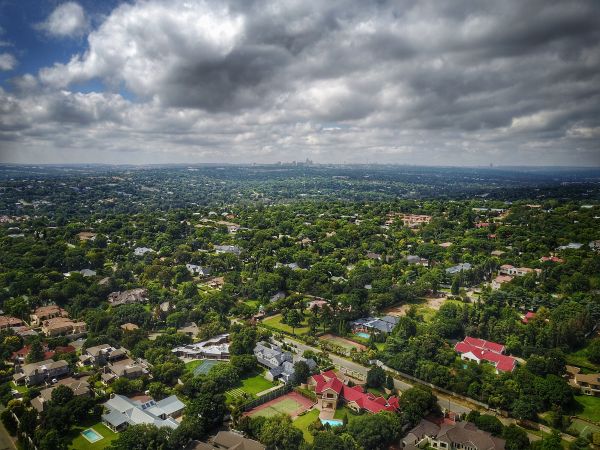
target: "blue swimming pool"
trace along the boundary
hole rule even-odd
[[[343,421],[342,420],[330,419],[320,419],[323,425],[328,424],[332,427],[340,426],[343,425]]]
[[[370,338],[370,334],[369,333],[361,332],[356,332],[358,333],[354,333],[358,336],[366,339]]]
[[[88,429],[87,429],[80,433],[84,436],[84,438],[87,440],[91,443],[94,443],[104,438],[102,436],[94,430],[90,428]]]

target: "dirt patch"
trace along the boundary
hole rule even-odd
[[[419,303],[414,303],[391,307],[384,311],[389,315],[398,317],[406,315],[410,307],[414,306],[418,308],[428,308],[436,311],[439,310],[442,305],[447,299],[444,297],[428,297],[423,299],[423,301]]]

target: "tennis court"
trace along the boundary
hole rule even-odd
[[[222,361],[214,360],[203,360],[198,366],[194,368],[193,372],[194,376],[195,376],[208,373],[212,367],[222,363]]]
[[[260,416],[269,417],[282,413],[289,415],[293,418],[297,416],[301,413],[311,408],[315,403],[311,400],[306,398],[295,392],[292,392],[277,398],[255,408],[247,413],[247,415],[254,417]]]

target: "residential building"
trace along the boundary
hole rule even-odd
[[[67,362],[63,360],[55,361],[50,359],[39,362],[28,364],[21,367],[20,372],[14,373],[13,378],[16,383],[23,382],[28,386],[40,384],[44,382],[50,382],[54,379],[57,379],[66,375],[70,374],[71,371]]]
[[[148,253],[153,253],[156,251],[151,248],[143,247],[136,247],[134,250],[134,255],[137,256],[143,256]]]
[[[536,317],[536,313],[532,311],[528,311],[523,317],[522,321],[524,324],[528,324],[530,320],[531,320]]]
[[[370,252],[369,251],[366,255],[366,256],[368,259],[377,260],[382,260],[382,255],[378,253]]]
[[[479,429],[473,423],[467,422],[444,422],[439,425],[423,418],[420,423],[408,433],[406,437],[402,439],[402,447],[406,450],[416,450],[423,447],[428,446],[435,449],[456,450],[504,450],[505,446],[505,440],[494,436],[490,433]]]
[[[189,263],[185,265],[187,269],[192,275],[197,276],[206,276],[210,275],[209,270],[201,266]]]
[[[31,345],[27,345],[12,353],[11,359],[15,365],[23,364],[27,358],[31,349]],[[48,360],[52,359],[55,353],[54,351],[49,350],[48,345],[43,343],[42,348],[44,352],[44,360]]]
[[[600,373],[587,374],[583,374],[579,372],[574,375],[574,384],[580,388],[582,394],[592,396],[600,397]]]
[[[463,271],[466,271],[471,270],[472,266],[470,263],[461,263],[459,264],[446,269],[446,273],[450,275],[458,274],[459,273]]]
[[[388,315],[381,318],[375,317],[360,318],[350,323],[351,326],[354,333],[363,332],[368,333],[377,332],[386,333],[391,333],[391,332],[399,321],[398,317]]]
[[[40,413],[43,411],[45,403],[51,400],[51,394],[60,384],[69,387],[73,392],[75,397],[86,396],[91,396],[91,391],[89,383],[85,379],[78,380],[70,377],[65,379],[59,380],[58,383],[48,388],[41,390],[39,396],[31,400],[31,405]]]
[[[544,256],[540,258],[540,262],[546,262],[563,263],[564,261],[563,259],[556,256]]]
[[[497,373],[502,372],[512,372],[516,366],[516,359],[503,354],[505,350],[504,345],[480,339],[467,336],[464,340],[455,345],[455,350],[461,355],[461,359],[475,362],[478,364],[482,361],[488,362],[494,365]]]
[[[76,322],[67,317],[57,317],[43,321],[41,328],[43,334],[49,337],[72,335],[79,335],[86,332],[87,326],[85,322]]]
[[[349,408],[357,412],[364,412],[377,413],[381,411],[395,411],[399,409],[399,399],[395,396],[391,396],[387,400],[383,397],[378,397],[370,393],[364,391],[362,387],[358,385],[350,387],[337,377],[336,373],[330,370],[319,374],[313,375],[308,381],[308,388],[316,393],[319,408],[323,411],[335,411],[339,403],[343,401]]]
[[[68,317],[68,313],[63,309],[56,305],[49,305],[47,306],[43,306],[36,308],[30,316],[31,324],[33,326],[40,326],[43,321],[59,317]]]
[[[502,285],[503,284],[512,281],[513,277],[508,275],[498,275],[498,276],[493,279],[495,280],[492,280],[491,286],[493,290],[499,290]]]
[[[595,241],[590,241],[589,244],[590,249],[596,252],[600,252],[600,240],[593,240]]]
[[[10,316],[0,315],[0,330],[2,330],[10,328],[19,327],[24,325],[24,323],[21,319],[14,317]]]
[[[399,216],[405,226],[412,228],[416,227],[423,224],[427,224],[431,221],[432,217],[428,215],[406,214],[399,215]]]
[[[580,249],[583,245],[582,243],[577,243],[571,242],[571,243],[557,247],[557,250],[576,250]]]
[[[105,367],[105,373],[111,373],[117,378],[126,377],[124,378],[133,379],[138,378],[146,374],[148,374],[148,370],[141,364],[129,358],[125,358],[120,360],[108,363]]]
[[[208,340],[192,344],[190,344],[174,348],[172,352],[181,357],[199,359],[201,358],[223,360],[221,359],[228,359],[230,355],[229,350],[229,334],[222,334]]]
[[[201,442],[195,441],[188,446],[185,450],[265,450],[266,446],[255,440],[249,439],[238,433],[231,431],[219,431],[217,435],[213,438],[211,442]]]
[[[130,425],[146,424],[175,429],[179,426],[179,422],[174,419],[181,415],[185,406],[175,395],[170,396],[158,402],[150,398],[146,401],[134,400],[121,395],[115,395],[103,405],[108,413],[102,415],[102,419],[103,423],[115,432],[121,431]]]
[[[121,360],[127,358],[127,352],[122,348],[116,348],[108,344],[101,344],[101,345],[90,347],[86,349],[79,359],[82,365],[93,365],[97,367],[103,366],[109,363]]]
[[[259,363],[269,369],[264,377],[270,381],[278,379],[286,383],[291,382],[295,372],[294,367],[294,362],[302,361],[306,362],[312,371],[316,366],[315,360],[298,357],[295,361],[291,353],[283,350],[279,346],[262,341],[257,344],[254,349],[254,353]]]
[[[534,269],[525,267],[515,267],[509,264],[505,264],[500,266],[499,273],[500,275],[513,276],[524,276],[531,273],[538,272],[542,272],[538,269]]]
[[[125,323],[120,326],[121,329],[125,331],[133,331],[139,329],[139,326],[135,324],[131,323]]]
[[[241,254],[241,250],[238,246],[230,245],[216,245],[215,244],[214,249],[217,254],[229,253],[238,256]]]
[[[117,306],[125,304],[144,303],[148,301],[148,294],[146,289],[142,288],[133,289],[124,291],[118,291],[110,293],[108,297],[108,302],[113,306]]]
[[[408,255],[406,258],[407,263],[410,265],[418,265],[422,266],[427,267],[429,266],[429,262],[427,258],[423,258],[417,255]]]

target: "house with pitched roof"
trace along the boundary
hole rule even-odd
[[[19,372],[18,372],[13,375],[13,380],[18,384],[23,380],[27,386],[36,385],[53,380],[68,374],[71,372],[70,368],[67,362],[63,360],[55,361],[50,359],[39,362],[23,365]]]
[[[319,374],[313,375],[308,381],[308,388],[313,391],[317,396],[318,406],[321,411],[335,411],[339,403],[343,402],[351,409],[357,412],[364,411],[372,413],[377,413],[381,411],[397,411],[399,408],[399,399],[395,396],[391,396],[387,400],[383,397],[378,397],[370,393],[364,391],[362,387],[357,385],[353,386],[349,386],[340,379],[334,371],[330,370]]]
[[[351,326],[354,333],[361,332],[371,333],[373,332],[390,333],[399,322],[399,318],[394,316],[385,316],[381,318],[375,317],[360,318],[350,323]]]
[[[468,422],[460,422],[452,423],[444,422],[439,425],[430,421],[423,419],[416,427],[412,429],[402,441],[402,448],[406,450],[416,450],[423,447],[428,446],[434,449],[447,450],[504,450],[505,446],[505,440],[494,436],[491,433],[478,429],[475,424]]]
[[[511,372],[515,369],[517,360],[504,354],[505,346],[501,344],[467,336],[463,341],[459,342],[455,345],[455,349],[461,356],[462,360],[472,361],[478,364],[482,361],[488,362],[494,365],[497,373],[502,372]]]
[[[205,341],[200,342],[177,347],[172,350],[173,353],[180,357],[199,359],[200,358],[223,360],[221,359],[228,359],[230,355],[229,350],[229,334],[221,334]]]
[[[245,437],[241,434],[231,431],[219,431],[215,437],[213,438],[211,442],[192,442],[187,448],[187,450],[265,450],[266,446],[257,441]]]
[[[316,367],[316,362],[309,358],[297,357],[295,361],[291,353],[283,350],[277,345],[261,341],[254,347],[254,354],[261,365],[265,366],[268,370],[265,375],[266,380],[272,381],[279,379],[285,383],[291,382],[295,372],[294,366],[294,362],[302,361],[306,362],[311,371]]]
[[[115,395],[103,405],[107,412],[102,415],[102,422],[112,430],[116,432],[121,431],[130,425],[146,424],[175,429],[179,426],[179,422],[175,418],[181,415],[184,409],[185,405],[174,395],[168,397],[159,401],[151,399],[144,402],[131,399],[122,395]]]

